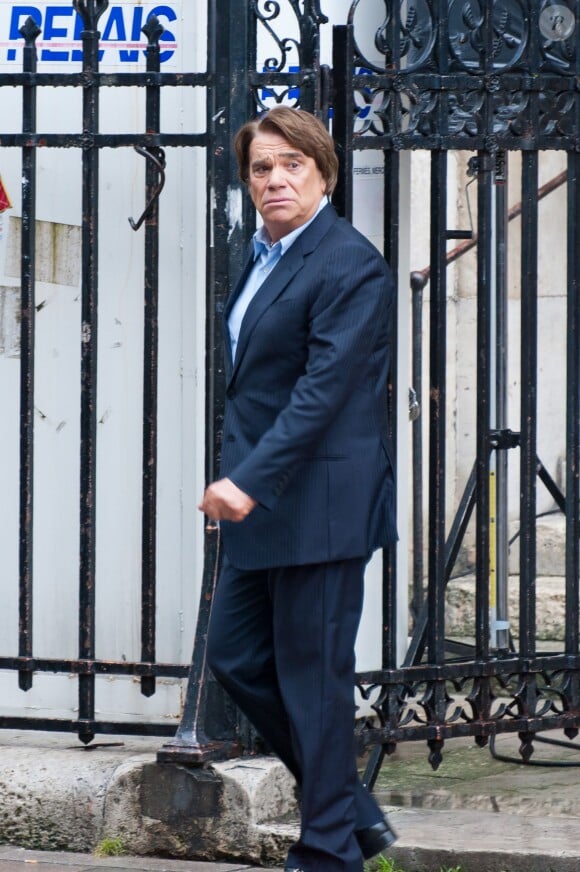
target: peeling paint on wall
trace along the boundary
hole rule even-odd
[[[43,221],[36,221],[36,281],[75,287],[79,286],[81,273],[81,228],[77,226]],[[21,270],[20,256],[21,246],[21,218],[10,216],[8,230],[5,272],[6,277],[20,278]]]
[[[20,358],[20,288],[0,286],[0,357]]]

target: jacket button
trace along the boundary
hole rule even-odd
[[[233,399],[235,396],[235,391],[233,388],[229,388],[226,393],[227,398],[229,399]]]
[[[226,436],[226,441],[231,443],[236,441],[236,439],[235,435],[231,434],[228,434],[227,438]]]

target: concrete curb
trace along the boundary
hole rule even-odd
[[[130,854],[168,856],[182,858],[239,860],[259,864],[283,863],[290,837],[283,827],[268,826],[268,822],[297,811],[293,778],[276,759],[264,758],[215,764],[207,768],[192,768],[174,764],[157,764],[154,759],[132,759],[116,769],[105,799],[102,831],[103,837],[119,837]]]
[[[174,764],[157,764],[154,753],[126,755],[102,747],[92,754],[79,747],[20,748],[0,746],[0,843],[50,851],[92,852],[104,838],[119,838],[128,854],[214,860],[224,858],[260,864],[282,863],[294,832],[282,826],[267,826],[270,822],[297,811],[294,781],[283,765],[273,758],[259,758],[218,763],[207,768],[192,768]]]
[[[78,753],[63,747],[20,747],[11,742],[0,746],[0,842],[24,847],[51,850],[91,851],[99,841],[101,836],[104,803],[110,782],[118,765],[118,756],[93,754],[80,757]],[[69,744],[75,740],[67,737]],[[0,735],[0,743],[6,737]]]

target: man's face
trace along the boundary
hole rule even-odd
[[[314,159],[305,155],[300,149],[286,141],[281,135],[270,131],[258,133],[249,146],[249,191],[254,204],[261,216],[273,242],[277,240],[306,223],[315,213],[327,186]]]

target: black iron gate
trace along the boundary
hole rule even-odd
[[[24,42],[22,72],[0,74],[0,92],[16,87],[22,92],[22,133],[0,132],[0,147],[22,149],[22,175],[20,439],[19,612],[18,654],[0,657],[0,669],[17,671],[20,689],[30,691],[35,673],[69,674],[78,676],[78,715],[76,719],[0,716],[0,727],[74,731],[86,743],[99,733],[148,733],[171,736],[175,727],[161,723],[110,722],[95,716],[95,681],[98,676],[133,676],[139,679],[143,696],[154,695],[158,678],[186,678],[189,665],[156,662],[156,531],[158,455],[158,410],[159,198],[165,181],[166,149],[205,149],[209,156],[208,193],[219,174],[219,158],[226,148],[220,126],[219,98],[229,94],[229,82],[219,75],[217,19],[227,20],[227,2],[209,3],[207,69],[203,72],[160,72],[160,40],[165,30],[156,15],[150,13],[142,30],[147,40],[146,69],[135,73],[102,73],[99,69],[99,21],[109,6],[109,0],[74,0],[82,43],[82,72],[73,73],[38,72],[36,42],[42,31],[34,15],[29,16],[19,30]],[[78,657],[57,659],[36,657],[33,628],[34,426],[35,321],[38,303],[35,297],[36,162],[39,149],[78,149],[82,156],[82,307],[80,344],[80,436],[79,527],[76,532],[79,537]],[[139,220],[128,219],[134,231],[144,225],[144,284],[141,599],[141,653],[139,662],[98,658],[95,650],[96,628],[97,399],[99,259],[99,163],[103,149],[133,148],[146,159],[145,209]],[[142,88],[145,95],[145,131],[138,133],[102,133],[99,115],[100,101],[104,89]],[[163,133],[160,127],[163,89],[203,89],[207,94],[207,128],[201,132]],[[64,134],[37,131],[36,119],[38,102],[49,88],[79,88],[82,92],[82,132]],[[216,215],[208,215],[208,241],[212,222],[216,223],[216,244],[208,249],[207,266],[210,305],[220,297],[220,283],[216,266],[227,247],[217,213],[223,214],[226,183],[218,185]],[[0,114],[0,124],[8,126],[9,118]],[[16,583],[2,575],[3,586]],[[211,345],[211,318],[207,341]]]
[[[21,689],[30,688],[34,672],[75,673],[79,681],[78,721],[0,718],[0,725],[76,731],[85,742],[99,732],[171,732],[158,725],[109,724],[95,718],[94,684],[97,674],[139,675],[144,695],[154,693],[157,676],[185,677],[189,667],[155,662],[155,552],[157,398],[158,198],[165,169],[165,150],[178,147],[205,148],[208,156],[207,390],[206,473],[212,479],[217,471],[222,413],[223,368],[215,326],[253,225],[253,214],[244,200],[241,223],[230,226],[231,197],[240,190],[230,150],[231,134],[252,112],[281,101],[316,112],[331,126],[342,162],[335,204],[349,218],[353,209],[353,157],[356,151],[379,153],[383,161],[384,253],[397,274],[399,261],[401,154],[412,149],[431,152],[431,263],[414,288],[430,286],[429,489],[427,594],[424,603],[417,602],[413,638],[405,663],[396,667],[396,568],[391,554],[384,561],[383,669],[358,676],[359,689],[373,713],[356,727],[361,748],[374,748],[367,778],[372,783],[384,754],[406,738],[428,741],[435,766],[445,738],[471,734],[481,745],[498,732],[519,732],[528,757],[537,731],[561,727],[573,738],[580,725],[579,595],[580,315],[578,284],[580,261],[580,2],[576,0],[448,0],[353,1],[346,22],[334,28],[332,67],[320,64],[320,34],[327,21],[319,0],[209,1],[208,70],[200,74],[159,72],[160,23],[152,17],[147,24],[147,71],[131,74],[100,74],[98,22],[108,0],[75,0],[84,24],[82,73],[61,75],[35,72],[36,23],[30,18],[21,31],[26,42],[23,73],[0,75],[0,87],[20,87],[23,95],[23,131],[0,135],[0,145],[22,148],[23,172],[20,586],[19,655],[0,658],[0,668],[19,671]],[[77,148],[83,152],[83,223],[79,659],[35,659],[31,618],[33,485],[35,155],[39,148]],[[95,600],[96,360],[98,316],[98,198],[100,149],[135,147],[147,158],[146,201],[143,487],[142,653],[140,663],[106,662],[95,657]],[[459,235],[447,227],[448,157],[453,150],[471,152],[470,170],[477,181],[477,432],[473,472],[450,530],[446,522],[446,324],[447,240]],[[564,496],[538,459],[537,437],[539,153],[552,150],[566,152],[567,316],[562,332],[567,344],[566,478]],[[522,156],[521,327],[521,428],[515,433],[495,415],[496,387],[492,377],[498,287],[497,202],[494,186],[512,151]],[[205,634],[219,557],[215,530],[206,530],[204,571],[198,628],[183,720],[176,736],[160,754],[160,759],[198,762],[248,744],[225,701],[205,672]],[[513,458],[516,447],[520,454],[520,606],[518,650],[507,632],[492,638],[490,620],[491,464]],[[536,492],[539,474],[566,515],[566,636],[564,652],[540,655],[536,643]],[[465,531],[474,511],[476,551],[476,627],[474,648],[451,657],[445,631],[445,589]],[[98,108],[100,88],[140,87],[146,89],[147,130],[138,135],[100,133]],[[44,134],[36,131],[35,111],[38,94],[47,86],[83,88],[83,129],[81,134]],[[159,128],[162,93],[166,87],[204,88],[207,94],[207,129],[200,133],[166,134]],[[396,409],[397,372],[393,372],[391,406]],[[371,53],[364,45],[372,18]]]

